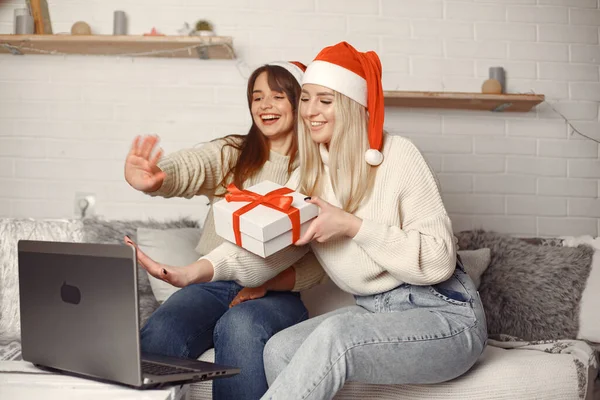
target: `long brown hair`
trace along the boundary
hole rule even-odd
[[[252,117],[252,124],[247,135],[228,135],[222,139],[226,142],[221,151],[221,160],[225,172],[223,178],[217,187],[217,190],[221,189],[225,190],[228,183],[233,182],[237,187],[242,188],[245,181],[259,171],[268,160],[270,151],[267,139],[260,130]],[[261,73],[266,72],[269,86],[271,90],[285,93],[291,105],[294,118],[292,143],[289,153],[288,173],[291,174],[298,149],[297,130],[297,110],[301,89],[299,83],[285,68],[274,65],[264,65],[253,72],[248,81],[247,90],[247,99],[250,112],[252,107],[254,85],[256,80]],[[237,159],[229,159],[229,163],[225,167],[225,150],[228,146],[240,151]],[[214,195],[223,196],[222,192]]]

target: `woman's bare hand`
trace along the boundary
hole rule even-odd
[[[145,137],[136,136],[133,142],[125,161],[125,179],[131,186],[137,190],[145,192],[152,192],[158,190],[161,186],[166,175],[157,165],[162,155],[162,149],[156,148],[159,140],[158,136],[143,136]]]
[[[313,240],[320,243],[325,242],[334,238],[342,236],[355,237],[362,223],[361,219],[349,213],[344,210],[316,197],[311,197],[304,201],[314,204],[319,207],[319,215],[310,223],[309,227],[303,236],[295,242],[295,245],[301,246],[311,242]]]
[[[140,265],[154,277],[177,287],[184,287],[194,283],[207,282],[211,280],[214,272],[212,264],[206,260],[199,260],[189,265],[182,267],[175,267],[156,262],[148,256],[126,235],[124,239],[126,244],[134,247],[136,251],[137,260]]]

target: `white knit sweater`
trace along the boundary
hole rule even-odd
[[[383,148],[384,160],[378,169],[372,194],[354,214],[363,221],[355,238],[342,237],[323,243],[312,242],[310,246],[328,275],[342,290],[359,295],[367,295],[388,291],[403,283],[425,285],[438,283],[450,277],[455,268],[456,249],[451,222],[444,207],[435,175],[418,150],[409,140],[398,136],[385,135]],[[291,246],[265,259],[259,257],[232,244],[224,243],[205,257],[213,264],[215,270],[213,280],[235,280],[246,286],[256,286],[276,275],[299,259],[309,250],[308,246],[299,247]],[[339,207],[330,182],[328,169],[325,165],[325,186],[321,197],[326,201]],[[296,189],[299,176],[296,170],[286,186]],[[322,156],[324,163],[328,157],[326,152]]]

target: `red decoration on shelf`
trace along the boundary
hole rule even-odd
[[[155,29],[157,28],[153,27],[150,33],[144,33],[143,36],[165,36],[165,34],[160,33]]]

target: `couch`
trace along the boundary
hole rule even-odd
[[[486,310],[489,334],[488,346],[474,367],[466,374],[452,381],[433,385],[371,385],[349,382],[335,399],[581,399],[600,399],[600,379],[598,375],[598,357],[600,334],[600,239],[589,238],[519,239],[484,231],[457,232],[461,256],[468,272],[477,284]],[[168,222],[146,221],[59,220],[0,219],[0,360],[20,360],[16,241],[22,239],[109,243],[120,243],[125,234],[138,239],[140,246],[159,261],[181,266],[197,255],[194,248],[201,231],[196,221],[184,219]],[[352,303],[352,298],[328,281],[303,293],[303,299],[312,316]],[[173,289],[149,278],[145,271],[138,268],[141,324],[145,321]],[[211,386],[210,382],[192,384],[187,399],[211,399]],[[212,348],[201,356],[201,360],[214,360]]]

